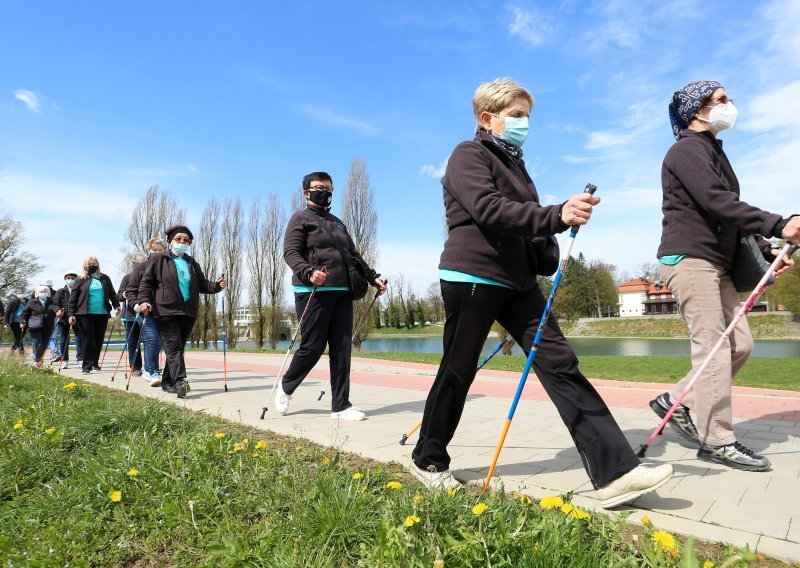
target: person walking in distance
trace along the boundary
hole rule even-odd
[[[166,357],[165,367],[161,379],[162,390],[176,393],[178,398],[185,398],[190,390],[185,366],[184,351],[198,313],[200,293],[216,294],[226,287],[227,283],[224,277],[215,282],[207,280],[196,260],[188,254],[193,238],[192,232],[185,225],[176,225],[165,230],[170,251],[150,254],[138,288],[135,310],[146,315],[153,314],[163,341]]]
[[[82,276],[76,280],[68,304],[68,321],[70,325],[78,325],[83,343],[82,374],[89,374],[92,370],[101,371],[99,363],[111,308],[119,309],[119,304],[114,287],[109,277],[101,272],[99,262],[96,257],[91,256],[84,259]]]
[[[23,346],[24,331],[20,324],[22,313],[28,301],[29,295],[25,290],[18,290],[15,297],[10,301],[6,307],[4,314],[4,325],[12,331],[13,337],[13,343],[11,349],[11,353],[15,353],[20,355],[24,355],[24,344]]]
[[[58,362],[63,360],[61,366],[64,370],[69,368],[69,352],[68,348],[70,335],[73,330],[68,320],[68,305],[71,294],[77,278],[77,273],[69,272],[64,275],[64,286],[56,291],[54,297],[54,307],[56,314],[56,320],[58,344],[58,354],[51,362]],[[75,326],[74,335],[77,352],[80,356],[81,352],[80,334],[77,331],[77,326]],[[76,359],[82,359],[79,355]]]
[[[138,345],[142,338],[141,333],[140,319],[126,300],[127,294],[127,289],[130,279],[131,273],[126,273],[122,279],[117,294],[118,299],[122,312],[122,320],[125,327],[126,349],[128,356],[128,366],[133,376],[140,377],[143,375],[142,368],[142,357]],[[136,258],[138,264],[146,261],[147,257],[142,255]]]
[[[41,284],[36,290],[34,298],[28,301],[23,310],[20,322],[20,328],[28,330],[33,342],[33,359],[36,366],[41,367],[46,348],[54,329],[56,316],[53,307],[53,300],[50,296],[50,287]]]

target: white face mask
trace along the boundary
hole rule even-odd
[[[700,119],[708,124],[718,133],[728,128],[733,127],[738,116],[738,110],[734,105],[732,101],[722,104],[718,104],[712,107],[710,111],[708,120]]]

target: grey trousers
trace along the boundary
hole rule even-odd
[[[678,301],[680,313],[689,328],[691,343],[692,370],[675,387],[672,394],[675,398],[685,389],[693,376],[740,309],[740,300],[732,282],[725,269],[702,259],[687,257],[675,265],[660,264],[661,276]],[[683,403],[694,411],[696,424],[701,442],[714,446],[730,444],[736,440],[732,422],[732,381],[752,353],[753,341],[746,318],[741,320],[710,362]]]

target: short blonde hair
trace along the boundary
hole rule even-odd
[[[49,294],[50,290],[48,286],[46,285],[41,285],[36,288],[35,293],[35,298],[39,298],[40,291],[41,292],[46,292]]]
[[[509,78],[499,78],[489,82],[480,84],[475,92],[473,99],[473,109],[477,125],[480,129],[480,116],[482,112],[488,112],[492,114],[496,114],[509,107],[517,99],[521,97],[527,99],[532,109],[535,104],[534,98],[529,91]]]
[[[160,247],[163,251],[167,251],[167,246],[164,240],[158,237],[153,237],[148,240],[146,252],[150,252],[153,251],[153,247]]]
[[[90,276],[88,272],[88,268],[89,262],[93,260],[93,261],[97,262],[98,268],[97,272],[94,274],[98,275],[102,274],[99,261],[96,257],[90,256],[84,259],[82,267],[83,271],[83,278],[89,278]]]

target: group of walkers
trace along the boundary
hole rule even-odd
[[[441,184],[448,232],[438,268],[445,316],[442,360],[425,404],[419,438],[409,459],[411,473],[431,489],[452,489],[461,486],[450,471],[448,447],[459,425],[480,353],[495,320],[501,324],[528,355],[548,303],[536,277],[555,273],[559,255],[554,235],[587,224],[600,200],[589,193],[575,195],[558,205],[543,206],[522,155],[534,99],[529,91],[508,78],[480,84],[473,97],[476,137],[457,145],[451,155]],[[739,199],[739,183],[716,135],[735,124],[737,111],[721,84],[711,81],[694,81],[675,93],[668,108],[676,140],[662,163],[663,229],[658,255],[663,278],[676,297],[691,334],[693,371],[670,392],[658,396],[649,406],[663,419],[734,317],[741,301],[729,275],[740,235],[757,234],[764,259],[773,259],[781,252],[767,238],[800,244],[800,217],[768,213]],[[143,367],[151,383],[184,398],[189,393],[183,350],[197,315],[199,293],[216,294],[227,285],[224,277],[211,283],[188,252],[194,236],[186,226],[166,229],[167,243],[152,238],[148,252],[125,278],[117,295],[93,256],[85,260],[82,275],[65,274],[65,286],[52,297],[46,286],[38,287],[32,300],[21,291],[5,310],[5,322],[15,334],[14,349],[21,349],[24,329],[31,331],[38,358],[54,324],[61,331],[57,357],[68,357],[63,339],[76,324],[83,373],[96,369],[110,309],[123,305],[131,368]],[[284,259],[291,269],[301,342],[276,392],[274,407],[279,415],[287,415],[293,394],[328,347],[333,419],[363,421],[367,413],[351,403],[349,390],[354,300],[363,297],[371,284],[377,297],[386,291],[387,283],[359,254],[343,222],[330,212],[334,187],[330,174],[313,171],[301,181],[307,208],[292,215],[284,233]],[[532,367],[559,412],[604,507],[615,507],[663,486],[673,475],[672,465],[642,464],[602,398],[579,369],[579,360],[552,316],[543,328]],[[752,352],[752,338],[744,318],[683,403],[676,408],[668,423],[697,448],[698,459],[752,472],[770,468],[769,460],[736,441],[732,421],[732,380]],[[162,375],[158,368],[158,353],[162,344],[167,358]],[[774,273],[779,276],[794,264],[788,256]],[[144,358],[138,357],[140,337],[144,342]]]

